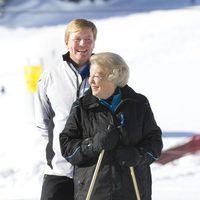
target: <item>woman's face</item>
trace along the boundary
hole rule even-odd
[[[90,72],[89,83],[91,87],[92,91],[92,94],[97,97],[103,99],[108,99],[114,92],[117,86],[109,80],[108,79],[108,73],[102,69],[102,68],[95,64],[92,64],[90,67]]]

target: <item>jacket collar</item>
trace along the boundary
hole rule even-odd
[[[70,57],[69,52],[65,53],[67,54],[62,55],[63,59],[63,61],[66,61],[67,63],[71,63],[76,69],[77,65]]]
[[[90,88],[81,99],[82,104],[86,109],[90,108],[94,108],[100,106],[100,103],[98,98],[92,95],[92,91],[91,88]],[[137,102],[138,100],[138,96],[136,92],[131,88],[127,85],[122,88],[120,88],[121,92],[121,102],[127,100],[129,100]]]
[[[104,105],[108,108],[114,113],[121,101],[121,89],[119,88],[117,88],[114,93],[110,98],[106,100],[102,99],[99,99],[99,102]]]
[[[98,107],[100,105],[99,102],[98,98],[92,95],[92,91],[90,87],[86,92],[84,96],[80,98],[80,100],[82,103],[83,107],[87,109],[87,108],[91,108]]]

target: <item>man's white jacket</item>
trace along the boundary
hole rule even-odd
[[[89,88],[87,77],[83,82],[81,76],[72,64],[67,61],[68,55],[69,54],[63,55],[63,59],[60,64],[45,71],[41,76],[38,82],[37,91],[35,97],[35,116],[36,124],[37,128],[46,141],[46,153],[47,163],[45,169],[45,174],[61,176],[66,176],[72,179],[73,171],[73,166],[63,158],[61,154],[60,147],[59,136],[63,129],[68,118],[72,104],[76,100],[78,96],[80,96]]]

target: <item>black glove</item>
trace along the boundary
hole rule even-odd
[[[108,129],[105,130],[97,133],[94,137],[93,140],[93,150],[98,153],[99,153],[104,149],[106,151],[114,149],[117,145],[120,137],[120,133],[119,133],[118,129],[113,126],[109,126]]]
[[[120,148],[116,150],[116,157],[118,161],[121,166],[125,166],[129,167],[132,166],[136,166],[140,164],[143,159],[143,157],[140,153],[138,149],[134,147],[120,147]]]

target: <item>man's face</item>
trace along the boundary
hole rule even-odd
[[[91,55],[95,45],[95,41],[92,30],[88,28],[85,28],[78,32],[74,32],[70,34],[69,39],[67,43],[67,47],[69,51],[70,55],[70,57],[74,62],[78,64],[78,66],[81,66],[88,62],[89,59]]]

